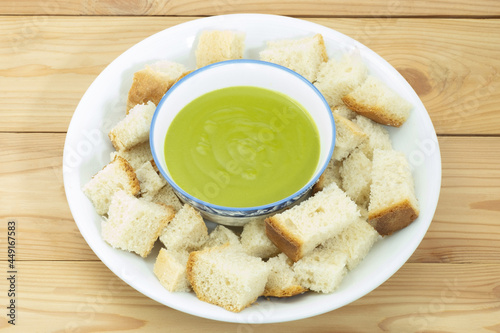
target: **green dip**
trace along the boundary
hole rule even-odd
[[[283,199],[299,190],[310,180],[317,166],[320,150],[320,144],[318,131],[308,112],[297,102],[284,94],[262,88],[247,86],[238,86],[213,91],[199,97],[188,104],[177,114],[169,128],[165,140],[165,155],[167,167],[174,182],[185,191],[195,197],[212,204],[239,208],[266,205]]]

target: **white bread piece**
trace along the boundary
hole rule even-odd
[[[262,296],[271,297],[289,297],[303,293],[307,291],[307,289],[300,285],[291,266],[293,263],[283,252],[278,255],[270,259],[265,263],[272,268],[271,269],[265,288],[264,292]]]
[[[280,251],[271,241],[266,234],[265,228],[265,224],[264,220],[254,220],[244,225],[241,235],[241,243],[246,253],[253,256],[259,257],[264,259],[272,257],[280,253]]]
[[[366,80],[368,73],[366,66],[359,57],[347,56],[346,54],[341,60],[331,59],[327,62],[322,64],[319,69],[318,75],[314,84],[323,95],[330,106],[333,107],[342,104],[342,97],[346,95],[362,84]]]
[[[337,161],[332,158],[322,174],[316,183],[313,187],[313,191],[314,193],[318,192],[322,190],[330,184],[334,183],[341,187],[341,183],[340,168],[342,161]]]
[[[163,177],[159,176],[157,172],[153,166],[154,162],[148,161],[136,170],[136,174],[139,181],[141,189],[140,193],[141,197],[151,201],[151,200],[161,188],[165,186],[167,182]]]
[[[198,211],[188,204],[185,204],[175,215],[173,219],[163,230],[160,236],[160,240],[168,250],[183,250],[192,251],[200,249],[203,244],[208,240],[208,231],[205,223],[202,217]]]
[[[412,105],[400,96],[379,79],[370,75],[362,85],[342,98],[342,101],[350,108],[356,112],[377,122],[386,125],[400,127],[406,121],[409,116]]]
[[[372,163],[360,149],[355,149],[343,162],[339,170],[342,181],[342,187],[348,196],[359,205],[367,208],[369,202],[371,179],[371,173]]]
[[[273,41],[268,41],[266,49],[260,52],[260,60],[275,63],[288,68],[298,73],[311,82],[314,82],[321,64],[329,60],[323,38],[321,34],[317,34],[313,36],[299,39],[292,39]]]
[[[138,144],[143,143],[149,140],[149,132],[151,123],[156,107],[155,103],[149,102],[144,105],[136,105],[123,120],[122,120],[112,129],[108,135],[112,143],[116,150],[126,150],[131,148]]]
[[[415,195],[414,184],[409,164],[404,154],[393,150],[380,150],[378,149],[374,151],[372,168],[372,181],[370,195],[370,201],[368,209],[369,213],[369,223],[383,236],[391,234],[407,226],[418,217],[419,213],[418,203]]]
[[[236,247],[225,245],[192,252],[191,251],[187,265],[187,273],[190,283],[198,298],[203,301],[220,306],[230,311],[239,312],[256,301],[259,296],[263,294],[270,272],[270,267],[259,258],[248,255],[239,247]]]
[[[332,156],[333,159],[339,161],[343,159],[349,155],[355,148],[367,139],[367,136],[363,130],[356,124],[350,120],[344,117],[337,114],[333,114],[335,122],[336,130],[336,138],[334,150]]]
[[[134,73],[133,82],[128,94],[127,105],[127,115],[131,109],[137,105],[144,104],[151,102],[156,105],[158,104],[166,92],[186,70],[184,65],[170,61],[162,60],[150,65],[147,65],[145,69],[138,71]]]
[[[304,287],[316,292],[323,293],[331,293],[337,289],[347,272],[346,264],[347,262],[347,255],[342,252],[334,252],[328,248],[320,246],[293,264],[293,269],[298,282]]]
[[[93,204],[98,214],[103,215],[107,213],[114,193],[120,190],[124,190],[133,195],[137,195],[140,190],[140,185],[135,173],[129,163],[124,159],[122,157],[116,156],[113,160],[95,175],[92,178],[83,188],[83,191]]]
[[[297,261],[328,239],[334,237],[346,228],[359,217],[359,211],[355,203],[333,182],[327,187],[301,203],[279,214],[270,217],[266,219],[266,234],[278,248],[294,261]]]
[[[159,60],[154,63],[146,65],[146,69],[152,70],[156,72],[170,82],[174,82],[187,71],[186,67],[182,64],[166,60]]]
[[[150,201],[166,205],[172,206],[176,212],[180,210],[181,209],[183,205],[175,193],[171,185],[167,183],[167,184],[160,189]]]
[[[199,39],[195,53],[197,67],[200,68],[213,63],[229,60],[243,58],[245,33],[226,30],[221,31],[215,30],[208,30],[202,32],[199,37]]]
[[[341,252],[347,254],[347,259],[346,266],[348,270],[354,269],[364,258],[369,252],[372,247],[380,237],[378,233],[367,221],[360,217],[356,222],[353,223],[341,233],[335,237],[325,242],[324,247],[328,248],[335,253],[336,252]]]
[[[164,288],[171,292],[187,292],[192,291],[187,277],[187,272],[186,268],[189,255],[189,252],[185,251],[179,251],[169,250],[162,248],[159,253],[156,260],[153,271],[156,276]]]
[[[236,246],[241,247],[240,238],[233,231],[226,227],[222,225],[218,225],[215,229],[210,232],[209,237],[205,244],[203,245],[202,249],[213,247],[229,244],[231,246]]]
[[[333,114],[336,114],[344,117],[352,121],[353,120],[358,116],[358,114],[350,109],[344,104],[342,102],[342,104],[335,106],[331,108]]]
[[[103,220],[101,227],[102,238],[113,247],[137,253],[142,257],[146,257],[151,251],[161,232],[172,219],[175,216],[172,207],[159,205],[140,198],[137,198],[123,191],[118,191],[113,195],[108,213],[108,218]]]
[[[127,160],[133,169],[135,170],[137,169],[146,162],[152,160],[153,158],[151,151],[149,140],[147,141],[136,145],[130,149],[126,150],[118,151],[114,151],[110,153],[110,158],[112,161],[116,155],[120,156]]]
[[[373,156],[373,151],[376,149],[392,150],[392,145],[390,137],[388,132],[386,128],[379,124],[363,116],[358,115],[354,121],[367,135],[368,139],[359,145],[359,149],[361,149],[366,156],[371,160]]]

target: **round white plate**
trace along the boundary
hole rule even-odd
[[[167,306],[193,315],[221,321],[245,323],[266,323],[290,321],[318,315],[346,305],[370,292],[392,276],[408,259],[422,240],[433,218],[439,195],[441,179],[441,163],[438,142],[429,115],[413,89],[395,69],[378,55],[360,43],[338,32],[320,25],[297,19],[279,16],[255,14],[236,14],[198,19],[169,28],[146,39],[132,47],[117,58],[96,78],[82,98],[73,116],[68,130],[64,149],[63,168],[65,190],[72,214],[82,235],[95,253],[118,277],[143,294]],[[389,128],[394,148],[405,153],[411,164],[420,208],[420,216],[408,227],[378,242],[360,265],[346,276],[337,291],[331,294],[317,294],[312,292],[286,299],[259,299],[257,303],[239,313],[232,313],[221,308],[198,300],[194,293],[170,293],[162,287],[153,272],[153,266],[159,246],[145,259],[131,253],[111,248],[100,236],[100,218],[80,188],[109,162],[109,156],[113,148],[107,137],[109,130],[125,116],[127,94],[132,82],[134,72],[143,68],[146,64],[163,59],[183,63],[189,68],[195,68],[194,48],[199,32],[210,29],[226,29],[246,32],[245,58],[257,59],[267,40],[307,37],[318,33],[322,33],[330,57],[337,57],[346,52],[358,53],[367,65],[371,74],[379,77],[414,106],[409,119],[401,128]]]

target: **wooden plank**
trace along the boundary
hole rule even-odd
[[[44,260],[98,260],[81,235],[73,219],[66,200],[62,175],[62,154],[65,134],[44,133],[46,134],[26,133],[0,133],[0,145],[2,149],[0,153],[0,181],[2,185],[0,192],[0,217],[2,221],[13,220],[17,221],[18,239],[18,245],[20,249],[16,255],[19,260],[31,259]],[[6,235],[6,223],[2,223],[1,232]]]
[[[468,16],[488,17],[500,14],[500,7],[498,2],[494,0],[481,0],[473,2],[463,0],[459,1],[446,0],[428,1],[397,1],[389,2],[381,0],[370,1],[362,0],[349,1],[345,0],[336,1],[332,0],[314,1],[315,2],[294,0],[278,1],[271,2],[263,0],[244,1],[240,0],[181,0],[159,1],[144,0],[140,1],[96,0],[71,0],[67,1],[55,0],[48,1],[32,0],[18,0],[14,2],[0,2],[0,14],[31,15],[157,15],[216,15],[238,13],[262,13],[297,16],[323,16],[334,17],[345,16],[349,17],[368,16]]]
[[[439,139],[443,165],[443,177],[440,201],[433,221],[427,234],[418,249],[410,259],[410,262],[498,263],[500,259],[500,208],[500,168],[500,138],[480,137],[443,137]],[[62,148],[65,137],[63,133],[54,134],[46,133],[0,133],[0,161],[0,184],[4,184],[0,189],[0,220],[16,219],[19,223],[22,251],[18,251],[20,260],[98,260],[80,235],[69,210],[64,191],[61,167],[62,163]]]
[[[351,304],[331,312],[311,318],[285,323],[260,325],[238,324],[217,322],[189,315],[169,308],[149,299],[122,282],[100,262],[28,262],[18,263],[18,316],[17,329],[28,332],[37,331],[69,332],[122,331],[133,332],[156,331],[167,327],[176,328],[175,332],[274,332],[278,331],[297,332],[353,332],[362,327],[365,332],[413,332],[420,331],[486,332],[497,331],[500,327],[500,264],[467,264],[463,265],[441,264],[406,264],[390,279],[372,292]],[[1,319],[0,328],[7,328],[6,319]],[[7,281],[2,278],[1,287],[5,290]],[[263,312],[263,316],[272,315],[272,311]]]
[[[500,223],[500,167],[500,138],[474,137],[440,137],[439,141],[442,159],[442,183],[440,197],[434,219],[423,241],[410,259],[413,262],[488,262],[492,263],[500,261]]]
[[[66,131],[73,112],[88,86],[103,69],[120,54],[139,41],[161,30],[194,18],[145,17],[0,17],[0,87],[0,131]],[[373,19],[309,19],[344,33],[364,43],[382,56],[401,72],[420,96],[430,115],[439,134],[500,134],[500,118],[496,116],[500,102],[500,34],[492,32],[500,30],[500,20],[402,19],[377,18]]]

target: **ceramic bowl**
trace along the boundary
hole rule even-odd
[[[199,69],[186,76],[170,88],[158,105],[151,124],[150,137],[151,150],[157,167],[163,176],[173,188],[179,198],[199,210],[203,217],[210,221],[231,226],[241,226],[255,219],[261,219],[290,207],[308,196],[312,187],[329,163],[335,144],[335,125],[330,108],[321,93],[307,80],[295,72],[276,64],[255,60],[245,60],[241,59],[216,63]],[[235,86],[253,86],[276,91],[291,97],[299,103],[308,111],[318,130],[320,139],[320,156],[313,176],[296,192],[275,202],[255,207],[227,207],[213,204],[199,199],[181,188],[172,178],[166,164],[164,152],[165,137],[170,125],[177,114],[189,103],[198,97],[215,90]]]

